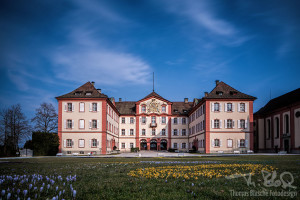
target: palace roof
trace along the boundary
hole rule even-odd
[[[97,90],[91,82],[88,82],[83,85],[69,93],[68,93],[55,98],[108,98],[108,96],[102,93],[101,94],[101,90]]]
[[[300,103],[300,88],[297,89],[285,94],[278,97],[270,100],[267,104],[254,114],[257,115],[261,115],[265,114],[270,113],[276,110],[284,107],[294,105],[292,104]]]
[[[208,95],[202,98],[206,99],[250,99],[254,100],[257,98],[243,93],[233,88],[225,83],[221,81],[222,82],[217,83],[216,87],[209,93],[208,94]]]

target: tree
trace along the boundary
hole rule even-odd
[[[32,140],[27,140],[25,144],[24,145],[24,149],[29,149],[33,150],[33,144]]]
[[[34,132],[33,132],[32,137],[33,150],[34,156],[53,156],[57,154],[59,145],[59,138],[57,134],[55,133]]]
[[[50,102],[49,104],[44,102],[44,103],[41,104],[39,108],[36,109],[35,117],[34,118],[33,117],[31,121],[35,123],[35,130],[38,131],[48,133],[57,131],[57,128],[58,116],[53,105]]]
[[[7,109],[3,109],[0,113],[0,118],[1,136],[3,140],[4,152],[5,156],[14,156],[16,152],[19,148],[19,144],[29,138],[31,134],[31,128],[25,116],[22,111],[20,104],[16,104],[18,105],[13,105]]]

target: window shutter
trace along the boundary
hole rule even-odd
[[[214,147],[214,139],[212,139],[211,142],[211,146]]]
[[[66,129],[67,125],[67,123],[65,119],[64,121],[64,129]]]
[[[97,121],[97,129],[99,129],[100,128],[99,121],[98,119]]]
[[[93,121],[89,120],[89,126],[90,130],[92,127],[92,122]]]
[[[214,120],[211,120],[211,128],[214,128]]]
[[[222,120],[219,120],[219,125],[221,129],[222,127]]]
[[[97,147],[99,147],[99,141],[97,139]]]
[[[245,120],[245,129],[249,128],[248,127],[248,120]]]
[[[97,103],[97,110],[99,113],[100,109],[100,103]]]
[[[237,140],[237,146],[239,149],[240,145],[240,140]]]
[[[224,120],[224,125],[226,129],[227,127],[227,120]]]
[[[221,148],[222,145],[222,141],[223,140],[219,139],[219,144]]]
[[[67,109],[67,103],[64,103],[64,110],[66,113]]]
[[[211,110],[213,113],[214,109],[214,103],[211,103]]]
[[[223,104],[219,103],[219,109],[220,113],[222,110],[222,105]]]
[[[74,120],[72,120],[72,129],[74,129]]]
[[[139,117],[139,121],[141,125],[142,122],[142,117]]]
[[[240,112],[240,103],[238,103],[238,112]]]
[[[238,121],[238,128],[241,128],[240,124],[240,120],[236,120]]]
[[[224,103],[224,111],[227,112],[227,103]]]
[[[236,121],[232,120],[232,127],[235,128],[235,122]]]
[[[72,140],[72,149],[74,146],[74,140]]]
[[[247,109],[247,103],[245,103],[245,112],[249,111]]]
[[[162,123],[162,117],[159,117],[159,121],[161,125]]]
[[[245,147],[248,147],[248,140],[245,140]]]
[[[74,112],[75,108],[75,104],[72,103],[72,112]]]
[[[234,113],[235,109],[235,103],[232,103],[232,110]]]
[[[179,122],[178,120],[178,124],[181,124],[182,122],[182,118],[178,118]]]
[[[92,109],[92,103],[89,103],[89,110],[91,113]]]
[[[65,149],[66,145],[66,140],[64,140],[63,142],[63,146]]]
[[[91,149],[92,144],[92,140],[89,140],[89,146]]]

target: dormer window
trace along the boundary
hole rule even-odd
[[[186,111],[184,108],[183,113],[187,113],[187,109]]]
[[[222,96],[223,94],[223,92],[221,91],[217,91],[216,94]]]
[[[235,91],[230,91],[230,95],[236,95],[238,93]]]
[[[178,112],[178,109],[174,109],[174,112]]]
[[[85,96],[86,95],[87,96],[91,96],[92,94],[92,92],[86,92]]]
[[[76,97],[77,96],[81,95],[81,93],[83,92],[79,91],[74,93]]]

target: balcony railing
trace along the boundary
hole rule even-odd
[[[150,123],[150,127],[152,128],[153,127],[157,127],[157,123]]]

